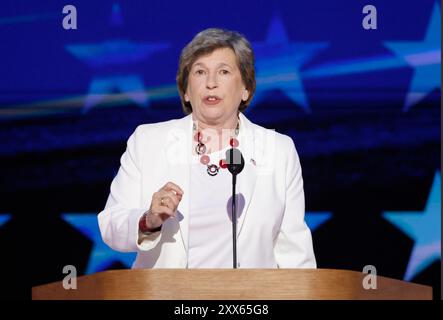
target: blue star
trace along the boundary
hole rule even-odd
[[[307,224],[311,231],[314,231],[323,224],[327,221],[332,218],[332,213],[328,212],[306,212],[305,216],[305,220]]]
[[[9,214],[0,214],[0,226],[1,226],[11,219],[11,215]]]
[[[117,65],[124,65],[141,61],[146,59],[153,54],[166,49],[171,46],[167,43],[135,42],[124,39],[118,39],[114,40],[110,40],[99,43],[79,44],[69,44],[64,47],[72,55],[95,69],[99,69],[106,66]],[[146,108],[149,104],[148,96],[141,76],[135,75],[109,75],[111,76],[95,78],[91,81],[83,109],[83,113],[85,113],[95,106],[107,96],[112,96],[112,104],[122,99],[115,95],[115,90],[122,92],[138,105]],[[110,19],[111,25],[115,26],[119,26],[123,24],[123,19],[119,3],[113,3]]]
[[[302,81],[300,75],[300,68],[316,54],[319,50],[324,49],[328,44],[324,42],[312,43],[306,43],[302,42],[292,43],[289,40],[281,18],[276,15],[272,20],[267,33],[266,41],[261,43],[253,43],[256,58],[257,82],[257,90],[251,106],[246,111],[250,112],[252,106],[256,104],[265,96],[266,91],[278,89],[282,91],[286,96],[301,107],[306,112],[310,112],[309,105],[305,95]]]
[[[111,40],[100,43],[82,44],[69,44],[65,46],[66,50],[75,57],[95,68],[111,65],[119,65],[142,61],[157,52],[167,49],[170,45],[166,43],[134,42],[124,39],[122,40]]]
[[[136,75],[128,75],[124,76],[96,77],[90,83],[89,93],[86,97],[83,112],[84,114],[107,97],[109,102],[119,102],[126,97],[141,107],[147,107],[149,104],[148,94],[144,87],[144,83],[140,76]],[[123,92],[120,94],[115,94],[115,91]]]
[[[434,6],[431,17],[425,37],[423,41],[417,42],[406,41],[398,42],[385,42],[385,45],[403,59],[409,65],[414,68],[414,72],[402,111],[406,112],[415,104],[424,98],[432,90],[440,88],[441,56],[441,21],[440,10],[437,2]]]
[[[435,261],[441,258],[441,231],[440,227],[441,217],[441,177],[440,172],[436,172],[430,194],[423,212],[416,212],[412,211],[402,212],[387,212],[383,214],[385,218],[395,225],[415,241],[404,278],[407,281],[409,281]]]
[[[114,262],[119,261],[130,268],[136,256],[136,253],[123,253],[115,251],[108,247],[102,240],[98,225],[97,214],[62,214],[62,218],[81,232],[85,236],[93,242],[93,247],[90,256],[86,272],[85,274],[90,274],[105,270]]]
[[[147,58],[154,53],[165,49],[170,46],[165,43],[136,43],[126,40],[115,40],[113,41],[108,41],[98,44],[67,45],[66,50],[76,57],[93,67],[97,69],[104,66],[128,64],[132,62],[137,62]],[[119,90],[127,96],[138,105],[145,108],[149,105],[148,96],[145,90],[144,82],[140,76],[136,75],[115,76],[111,76],[95,78],[91,81],[88,94],[86,97],[83,113],[87,112],[105,98],[106,96],[111,95],[113,100],[119,100],[118,96],[112,95],[115,90]]]

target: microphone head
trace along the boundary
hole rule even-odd
[[[231,174],[236,175],[240,173],[243,169],[245,164],[244,159],[240,150],[235,148],[231,148],[226,151],[226,159],[227,167]]]

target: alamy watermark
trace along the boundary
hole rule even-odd
[[[362,284],[363,288],[367,290],[373,290],[377,289],[377,271],[375,266],[371,265],[366,265],[363,269],[363,273],[367,274],[363,279]]]
[[[362,14],[366,14],[363,19],[362,22],[362,27],[366,30],[376,30],[377,28],[377,10],[375,6],[373,5],[367,5],[363,7]]]
[[[62,282],[63,288],[67,290],[77,289],[77,271],[75,266],[71,265],[67,265],[63,267],[63,274],[67,274],[64,278]]]
[[[75,6],[73,5],[65,5],[63,8],[62,13],[66,16],[64,16],[62,21],[62,25],[65,30],[76,30],[77,28],[77,10]]]

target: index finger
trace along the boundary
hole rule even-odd
[[[168,182],[164,187],[164,189],[168,191],[172,190],[176,192],[176,194],[183,195],[184,192],[182,190],[179,186],[171,182]]]

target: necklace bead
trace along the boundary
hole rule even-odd
[[[230,142],[231,147],[235,148],[238,147],[239,143],[237,139],[233,138],[232,139],[231,137]]]
[[[202,154],[206,153],[206,148],[205,144],[201,143],[202,142],[199,142],[196,147],[196,152],[198,155],[202,155]]]
[[[227,164],[225,159],[220,159],[219,164],[220,167],[224,169],[227,168]]]
[[[214,176],[218,173],[219,169],[215,164],[210,164],[212,165],[208,165],[207,170],[208,174],[212,176]]]
[[[202,155],[200,159],[200,162],[205,165],[207,165],[210,161],[210,159],[208,155]]]
[[[201,132],[197,132],[194,136],[194,140],[198,142],[202,141],[201,140],[201,136],[202,136]]]

